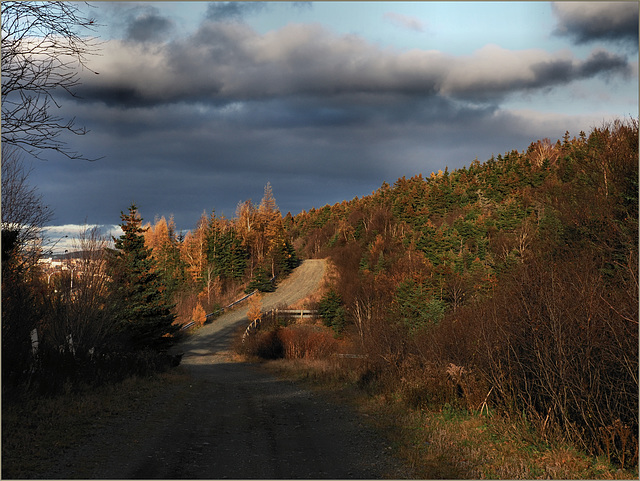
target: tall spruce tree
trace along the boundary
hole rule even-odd
[[[122,304],[120,324],[123,332],[129,336],[135,347],[161,349],[167,346],[169,338],[164,335],[176,332],[177,326],[171,325],[176,317],[171,311],[172,307],[167,296],[167,290],[155,268],[155,263],[151,255],[151,249],[145,246],[144,229],[136,205],[132,203],[127,214],[121,213],[123,235],[118,238],[114,238],[116,251],[113,260],[113,276],[116,283],[119,300]]]

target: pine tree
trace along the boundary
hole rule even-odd
[[[247,259],[248,255],[246,250],[242,245],[241,241],[237,236],[234,230],[229,229],[219,234],[216,238],[210,239],[209,248],[209,256],[210,262],[214,262],[216,274],[227,279],[231,279],[238,280],[243,278],[247,263]]]
[[[160,277],[156,271],[154,260],[151,256],[151,249],[145,246],[144,229],[136,205],[132,203],[127,214],[121,213],[123,235],[114,240],[116,249],[112,264],[112,275],[116,283],[119,301],[122,303],[120,324],[122,331],[128,335],[135,346],[139,348],[151,347],[157,349],[163,348],[167,339],[164,335],[174,333],[177,327],[172,325],[175,317],[171,310],[173,306],[168,301],[165,286],[160,282]]]
[[[345,324],[346,312],[343,305],[341,296],[332,288],[320,301],[318,307],[318,311],[325,325],[332,328],[337,336],[340,334],[344,328]]]
[[[256,289],[261,292],[271,292],[275,291],[275,286],[269,276],[266,270],[262,266],[258,266],[254,271],[254,275],[245,290],[246,294],[252,292]]]

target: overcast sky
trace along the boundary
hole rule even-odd
[[[92,71],[83,70],[77,99],[61,97],[61,114],[90,129],[90,134],[67,137],[70,148],[100,161],[86,162],[47,154],[48,161],[34,161],[31,179],[55,213],[53,237],[84,223],[102,225],[107,232],[133,201],[146,220],[173,215],[179,230],[193,229],[203,211],[234,218],[237,204],[249,198],[258,204],[268,181],[283,215],[371,194],[385,181],[392,184],[400,177],[468,166],[476,157],[481,161],[513,149],[524,150],[533,141],[547,137],[555,142],[568,130],[573,136],[613,119],[638,117],[638,3],[458,2],[237,2],[91,2],[89,13],[101,26],[96,32],[102,41],[99,53],[88,60]]]

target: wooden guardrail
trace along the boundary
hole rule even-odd
[[[258,290],[254,290],[254,291],[237,300],[226,306],[218,309],[212,313],[206,314],[205,318],[205,322],[211,318],[218,315],[223,313],[227,310],[246,300],[247,299],[258,292]],[[185,330],[192,327],[197,323],[194,321],[182,325],[181,330]]]
[[[280,317],[311,318],[317,316],[318,312],[317,310],[292,309],[291,309],[273,309],[270,313],[271,316]]]
[[[267,318],[273,321],[273,320],[285,318],[315,318],[318,314],[318,310],[292,309],[273,309],[263,314],[262,318],[253,320],[247,327],[242,338],[243,342],[248,335],[259,328],[263,320]]]
[[[222,314],[227,310],[241,303],[258,292],[257,289],[252,292],[224,307],[218,309],[211,313],[205,315],[205,322],[212,317]],[[282,313],[283,317],[291,316],[291,313],[300,313],[300,317],[310,317],[315,315],[316,311],[304,310],[279,310],[275,309],[269,312],[271,315],[274,311]],[[185,330],[195,325],[195,320],[181,326],[181,330]],[[275,281],[276,277],[275,276],[270,279],[271,284]]]
[[[221,308],[211,313],[206,315],[206,318],[209,319],[210,317],[218,315],[240,303],[244,301],[258,292],[258,290],[254,290],[254,291],[237,300],[233,302],[227,306]]]

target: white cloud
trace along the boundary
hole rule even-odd
[[[130,108],[184,102],[206,102],[210,103],[295,96],[326,97],[341,95],[444,95],[471,100],[501,99],[511,93],[531,89],[543,89],[601,75],[628,75],[631,69],[626,58],[601,49],[595,50],[587,60],[579,60],[568,50],[553,53],[539,49],[511,50],[495,45],[487,45],[466,56],[456,56],[433,50],[415,49],[404,52],[379,47],[356,35],[336,35],[318,24],[292,24],[261,35],[245,24],[205,22],[190,38],[151,47],[115,41],[109,42],[102,57],[97,57],[91,67],[101,73],[85,78],[79,90],[80,96],[114,105],[125,105]]]
[[[561,139],[565,132],[568,131],[571,137],[577,136],[581,130],[587,133],[596,127],[600,127],[621,117],[605,112],[595,112],[587,114],[574,115],[557,113],[546,112],[530,109],[515,109],[508,111],[499,111],[496,116],[501,117],[510,125],[510,129],[514,131],[521,130],[528,133],[534,139],[541,139],[545,137],[550,137],[552,142]],[[551,138],[551,132],[557,132],[557,137]]]
[[[118,237],[124,233],[119,225],[77,224],[64,224],[66,225],[47,226],[43,228],[44,243],[45,251],[50,251],[54,254],[59,254],[79,250],[79,240],[81,235],[96,227],[100,236],[104,237],[108,244],[112,246],[112,241],[111,236]]]
[[[388,12],[384,14],[384,18],[391,23],[396,26],[406,29],[418,32],[422,32],[426,29],[422,21],[414,17],[401,14],[393,12]]]

